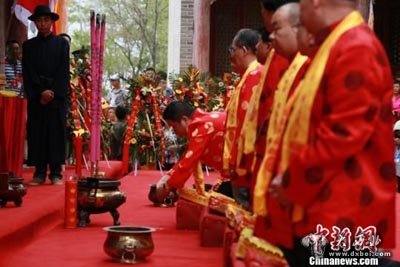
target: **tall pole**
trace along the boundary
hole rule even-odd
[[[197,67],[200,71],[205,72],[209,71],[210,42],[210,5],[211,1],[207,0],[194,0],[194,29],[193,52],[193,65]]]

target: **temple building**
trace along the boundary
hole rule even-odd
[[[229,70],[229,55],[227,50],[236,32],[242,28],[249,28],[258,29],[263,26],[260,11],[260,0],[169,0],[169,13],[168,73],[177,73],[185,69],[191,64],[203,71],[209,71],[216,75],[220,75]],[[365,18],[373,26],[375,31],[385,46],[391,61],[394,73],[398,77],[400,69],[400,16],[400,2],[395,0],[358,0],[359,9]],[[369,9],[373,6],[373,11]]]

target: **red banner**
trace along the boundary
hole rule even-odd
[[[47,5],[51,6],[55,0],[16,0],[15,8],[14,11],[16,16],[21,22],[27,26],[28,26],[28,17],[33,13],[34,9],[37,5]]]

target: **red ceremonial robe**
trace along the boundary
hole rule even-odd
[[[269,241],[269,237],[267,234],[266,230],[271,222],[270,223],[270,218],[264,218],[259,216],[256,218],[255,231],[254,229],[255,235],[255,236],[260,237]],[[288,98],[289,99],[303,78],[312,60],[308,59],[299,70],[297,73],[289,93]],[[253,174],[251,184],[251,190],[252,196],[251,200],[253,200],[253,194],[259,168],[262,161],[261,154],[260,155],[257,159],[255,167],[255,171]],[[266,144],[266,137],[264,134],[264,139],[263,143]],[[280,161],[278,160],[275,162],[277,163]],[[276,155],[279,156],[281,155]]]
[[[236,163],[238,152],[238,141],[242,130],[243,124],[249,104],[249,102],[255,89],[256,89],[260,80],[262,72],[264,67],[260,64],[255,71],[250,72],[248,76],[241,89],[239,97],[239,103],[237,111],[237,126],[235,132],[235,136],[233,142],[233,144],[230,155],[230,168],[234,170],[236,169]],[[249,187],[249,183],[246,178],[246,176],[238,176],[231,180],[232,185],[245,187]]]
[[[265,153],[266,149],[266,136],[268,128],[269,121],[272,111],[274,93],[276,89],[281,78],[287,69],[289,65],[289,61],[285,58],[277,53],[276,52],[272,60],[267,76],[266,76],[260,100],[257,124],[257,128],[258,132],[256,138],[255,149],[255,153],[251,155],[246,155],[246,159],[245,163],[247,166],[248,172],[251,176],[250,185],[250,199],[252,202],[253,196],[253,192],[256,180],[258,170]],[[255,160],[254,170],[251,172],[251,167],[253,163],[253,160]],[[248,187],[250,182],[247,182]]]
[[[385,248],[394,246],[395,232],[395,193],[396,183],[395,176],[391,105],[392,91],[392,79],[390,65],[382,45],[368,26],[364,24],[344,33],[331,49],[325,72],[315,99],[310,122],[308,146],[292,153],[288,171],[284,173],[282,185],[287,198],[304,209],[305,213],[302,221],[293,225],[283,214],[287,213],[269,194],[266,199],[268,207],[269,215],[263,222],[262,233],[258,231],[258,235],[277,245],[290,247],[292,238],[301,238],[316,231],[316,226],[320,224],[332,232],[332,227],[336,226],[342,229],[347,227],[351,230],[353,240],[358,226],[362,227],[375,226],[382,242],[377,247]],[[325,37],[330,33],[325,33]]]
[[[222,160],[224,140],[224,136],[226,116],[226,112],[205,112],[199,109],[196,109],[192,117],[192,121],[188,127],[188,131],[187,135],[188,143],[185,154],[181,158],[168,173],[171,177],[167,182],[168,186],[174,188],[181,188],[191,175],[196,164],[199,160],[204,164],[219,171],[222,170]]]

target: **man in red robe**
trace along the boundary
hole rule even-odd
[[[274,165],[279,161],[276,156],[275,152],[279,146],[281,136],[284,128],[280,127],[284,124],[287,103],[291,101],[298,90],[298,86],[306,71],[309,65],[309,58],[302,53],[309,51],[300,51],[300,47],[308,47],[311,41],[306,34],[305,38],[297,38],[298,33],[305,30],[300,24],[300,9],[298,3],[288,3],[278,8],[272,17],[272,24],[273,30],[270,35],[272,41],[272,45],[276,52],[288,60],[290,65],[278,84],[274,96],[272,111],[269,121],[269,126],[266,138],[267,145],[264,159],[261,163],[255,186],[254,193],[258,198],[259,187],[268,187],[268,183],[263,182],[271,180],[273,173],[266,165]],[[254,236],[268,240],[268,236],[266,236],[264,230],[266,221],[263,215],[259,215],[256,219],[254,231]],[[250,247],[247,252],[247,260],[254,263],[255,262],[263,266],[263,262],[268,260],[268,258],[263,257],[261,251]],[[259,203],[256,198],[253,204],[253,211],[258,212]],[[265,199],[263,196],[260,201],[264,204]]]
[[[309,248],[305,248],[306,243],[304,239],[311,234],[324,235],[328,240],[327,249],[334,249],[339,239],[335,237],[334,227],[348,233],[341,246],[352,246],[368,228],[370,237],[381,242],[364,242],[361,247],[374,251],[376,247],[389,248],[394,246],[395,232],[395,174],[393,144],[387,141],[392,139],[392,119],[391,115],[392,79],[389,61],[381,44],[356,10],[356,1],[344,0],[301,0],[301,21],[310,33],[316,37],[316,45],[320,46],[313,59],[303,81],[298,98],[294,102],[287,126],[280,156],[281,161],[266,197],[268,213],[264,223],[265,237],[272,243],[285,248],[285,255],[291,266],[309,266]],[[304,120],[304,114],[309,114],[309,120]],[[322,67],[325,72],[317,74]],[[288,162],[286,167],[283,163],[286,158]],[[294,210],[303,211],[294,215]]]
[[[244,206],[248,208],[249,186],[245,176],[240,176],[235,173],[236,165],[238,141],[242,129],[243,123],[249,104],[250,99],[260,80],[261,74],[264,67],[257,62],[256,53],[256,46],[261,36],[256,31],[249,29],[242,29],[236,35],[229,50],[230,54],[231,66],[236,73],[240,74],[241,78],[227,106],[227,117],[225,138],[223,163],[224,175],[231,178],[233,196],[235,200]]]
[[[222,171],[222,159],[224,139],[225,124],[226,116],[225,112],[205,112],[199,109],[194,109],[187,103],[183,101],[174,101],[168,105],[164,112],[163,117],[166,121],[174,130],[179,137],[187,137],[188,144],[185,152],[181,158],[167,174],[163,176],[157,184],[157,188],[161,188],[165,185],[169,188],[182,188],[193,172],[194,169],[199,161],[204,164],[218,171]]]
[[[278,53],[272,48],[268,53],[266,61],[264,65],[264,73],[262,75],[263,80],[261,80],[259,85],[262,89],[258,97],[254,97],[251,101],[251,106],[256,106],[251,109],[255,112],[249,111],[248,117],[254,117],[255,119],[253,123],[248,123],[246,117],[245,126],[242,132],[249,131],[254,132],[254,140],[251,141],[245,140],[249,138],[245,137],[244,143],[250,143],[249,147],[252,147],[246,151],[238,151],[243,154],[237,158],[242,158],[238,164],[240,168],[246,170],[246,179],[242,179],[244,185],[251,189],[249,199],[252,199],[254,185],[259,166],[266,150],[266,136],[273,103],[274,93],[279,81],[289,65],[288,59]],[[283,0],[279,1],[275,0],[261,0],[261,13],[266,30],[270,33],[273,29],[271,22],[272,15],[279,7],[290,2],[295,2],[295,0]]]

